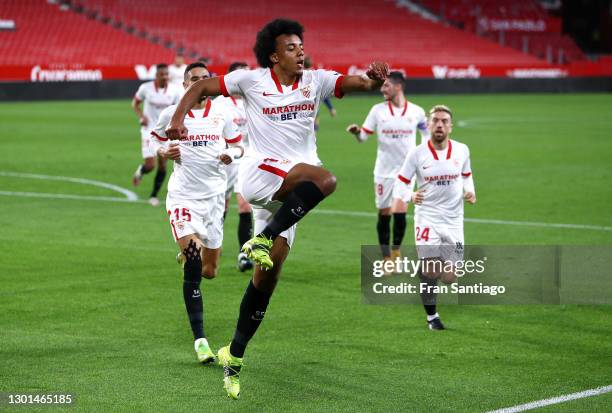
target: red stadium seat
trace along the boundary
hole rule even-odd
[[[472,32],[477,32],[477,22],[479,17],[498,18],[529,19],[533,20],[542,19],[555,19],[535,0],[497,0],[493,1],[473,0],[419,0],[420,4],[443,19]],[[528,53],[543,59],[551,58],[551,63],[567,63],[586,59],[585,55],[571,38],[558,32],[529,33],[507,32],[503,36],[504,44],[522,51],[526,48]],[[499,33],[486,32],[482,36],[497,42],[500,38]]]
[[[210,57],[215,64],[226,64],[234,60],[243,60],[254,66],[255,62],[252,50],[256,32],[268,21],[279,16],[297,19],[306,27],[305,38],[306,51],[316,63],[330,65],[364,65],[375,59],[386,60],[392,64],[426,66],[435,64],[456,65],[524,65],[544,63],[533,56],[454,27],[429,21],[396,6],[394,1],[368,0],[313,0],[298,4],[281,0],[208,0],[196,8],[191,0],[75,0],[71,11],[61,11],[57,5],[46,4],[38,0],[0,0],[3,5],[3,17],[16,20],[19,29],[13,32],[0,32],[0,50],[3,64],[64,63],[110,64],[149,64],[172,59],[175,51],[162,46],[166,43],[181,46],[190,53]],[[472,18],[469,7],[448,8],[453,15]],[[467,5],[475,2],[471,0],[450,1],[431,0],[422,3]],[[540,13],[538,8],[508,8],[508,13]],[[159,39],[158,45],[136,35],[140,32]],[[578,52],[568,47],[565,53],[568,59]],[[120,23],[122,28],[111,27],[103,21]],[[127,33],[126,28],[133,28],[135,33]],[[91,20],[85,16],[98,16]],[[45,45],[37,48],[30,45]]]

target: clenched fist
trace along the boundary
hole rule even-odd
[[[368,66],[368,70],[366,72],[367,77],[374,80],[384,81],[388,76],[390,71],[387,63],[383,62],[373,62]]]
[[[187,133],[188,133],[187,129],[183,123],[184,122],[176,123],[171,122],[166,130],[166,137],[172,140],[179,140],[187,137]]]

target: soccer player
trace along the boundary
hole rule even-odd
[[[185,63],[182,53],[178,53],[175,57],[174,63],[169,66],[169,82],[175,86],[179,89],[182,89],[183,85],[184,75],[185,70],[187,66]]]
[[[386,101],[373,106],[361,127],[356,124],[352,124],[347,127],[347,131],[355,136],[358,142],[364,143],[372,133],[376,132],[378,140],[377,156],[374,169],[374,183],[375,203],[378,210],[377,232],[382,254],[385,260],[393,260],[400,256],[400,248],[406,229],[406,215],[407,205],[406,201],[410,199],[411,188],[394,185],[399,169],[409,152],[416,147],[416,130],[420,131],[421,143],[429,140],[430,134],[427,128],[427,119],[424,110],[419,106],[406,100],[404,95],[405,79],[401,72],[393,71],[382,85],[381,92]],[[391,237],[390,225],[393,214],[393,241],[391,250],[389,246]]]
[[[421,286],[427,286],[421,294],[427,317],[428,327],[433,330],[443,330],[444,327],[436,310],[436,294],[431,291],[439,279],[446,283],[456,282],[454,265],[435,265],[444,262],[456,263],[463,260],[464,240],[463,227],[464,201],[475,205],[476,197],[470,162],[470,154],[467,145],[450,139],[452,128],[452,112],[446,105],[436,105],[430,110],[428,126],[431,133],[431,139],[415,148],[407,157],[399,172],[397,185],[403,185],[407,188],[412,188],[414,175],[419,189],[412,196],[412,201],[415,205],[415,213],[414,224],[417,253],[422,262],[420,274]]]
[[[230,205],[232,193],[235,192],[238,205],[239,220],[238,229],[238,240],[240,246],[244,245],[252,236],[252,209],[250,205],[241,194],[240,186],[238,180],[239,159],[227,166],[228,183],[225,198],[226,196],[225,215]],[[234,122],[239,129],[242,137],[242,145],[245,151],[248,146],[248,132],[246,124],[246,117],[244,103],[241,94],[228,97],[222,96],[215,97],[215,104],[224,105],[226,110],[232,115]],[[237,259],[237,267],[239,271],[243,272],[253,268],[252,262],[245,253],[239,251]],[[228,73],[241,69],[248,69],[248,65],[243,62],[233,62],[228,69]]]
[[[152,133],[157,153],[161,158],[174,160],[174,170],[169,180],[166,207],[173,236],[180,249],[184,275],[183,288],[184,301],[194,338],[194,345],[198,361],[205,363],[214,361],[214,355],[206,338],[204,329],[202,292],[200,286],[202,277],[209,279],[216,276],[223,236],[223,220],[226,180],[225,166],[243,155],[243,149],[239,145],[241,138],[231,116],[225,112],[223,106],[215,104],[206,96],[190,107],[184,118],[188,133],[177,143],[168,141],[165,131],[177,106],[170,106],[162,112]],[[205,65],[199,61],[186,67],[184,78],[185,89],[199,80],[211,77]]]
[[[131,106],[138,117],[141,128],[141,144],[143,163],[137,167],[132,179],[134,186],[138,186],[142,180],[143,175],[149,173],[155,168],[156,158],[155,152],[151,142],[151,131],[157,122],[161,111],[171,105],[175,104],[179,101],[181,94],[181,90],[169,84],[168,66],[164,63],[156,65],[156,74],[154,80],[141,84],[132,100]],[[153,206],[159,206],[159,201],[157,195],[164,181],[166,173],[166,161],[157,156],[157,171],[154,180],[153,188],[150,196],[149,203]]]
[[[269,302],[294,239],[297,222],[336,189],[336,179],[328,170],[306,163],[312,156],[312,142],[314,138],[314,121],[320,101],[333,94],[339,98],[345,93],[355,91],[370,91],[379,88],[388,74],[388,65],[380,62],[372,63],[364,76],[343,76],[335,72],[323,70],[304,70],[303,27],[296,21],[278,19],[268,23],[257,35],[254,51],[261,69],[251,70],[237,70],[222,77],[207,79],[197,82],[186,92],[178,106],[167,133],[170,138],[177,139],[187,135],[183,120],[189,108],[203,96],[222,94],[226,96],[239,94],[244,97],[249,137],[249,149],[240,165],[239,178],[243,197],[254,206],[255,235],[242,248],[257,265],[242,300],[236,329],[230,345],[219,349],[218,357],[224,368],[224,387],[231,398],[238,398],[240,390],[239,376],[245,350],[263,319]]]

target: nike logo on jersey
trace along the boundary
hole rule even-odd
[[[263,92],[263,96],[273,96],[274,94],[275,93],[271,93]]]
[[[421,168],[423,168],[423,170],[425,170],[431,167],[433,165],[425,165]]]

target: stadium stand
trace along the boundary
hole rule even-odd
[[[15,20],[16,30],[0,31],[0,65],[70,64],[105,65],[125,64],[130,65],[139,63],[152,64],[161,61],[171,61],[174,55],[173,51],[144,39],[117,29],[108,24],[68,10],[41,0],[0,0],[0,18]]]
[[[477,33],[491,40],[545,60],[552,64],[565,64],[570,62],[586,60],[586,57],[571,37],[561,34],[561,23],[559,18],[550,15],[536,0],[499,0],[493,1],[471,0],[421,0],[416,2],[440,17],[442,21],[447,21],[470,32]],[[517,30],[492,30],[488,23],[493,19],[500,21],[538,22],[550,26],[542,31],[528,29],[523,31]]]
[[[79,0],[72,3],[74,9],[98,16],[127,30],[147,33],[150,38],[155,38],[178,49],[184,49],[189,57],[208,56],[215,64],[224,64],[236,60],[245,60],[255,65],[252,49],[255,34],[267,21],[280,16],[298,19],[306,28],[307,49],[315,62],[330,65],[367,64],[374,57],[394,64],[419,65],[445,64],[450,65],[529,64],[542,63],[537,58],[497,44],[469,32],[431,22],[396,6],[395,1],[367,0],[337,0],[333,1],[315,0],[300,3],[300,7],[284,0],[211,0],[198,9],[191,0],[150,0],[146,1],[126,0]]]

